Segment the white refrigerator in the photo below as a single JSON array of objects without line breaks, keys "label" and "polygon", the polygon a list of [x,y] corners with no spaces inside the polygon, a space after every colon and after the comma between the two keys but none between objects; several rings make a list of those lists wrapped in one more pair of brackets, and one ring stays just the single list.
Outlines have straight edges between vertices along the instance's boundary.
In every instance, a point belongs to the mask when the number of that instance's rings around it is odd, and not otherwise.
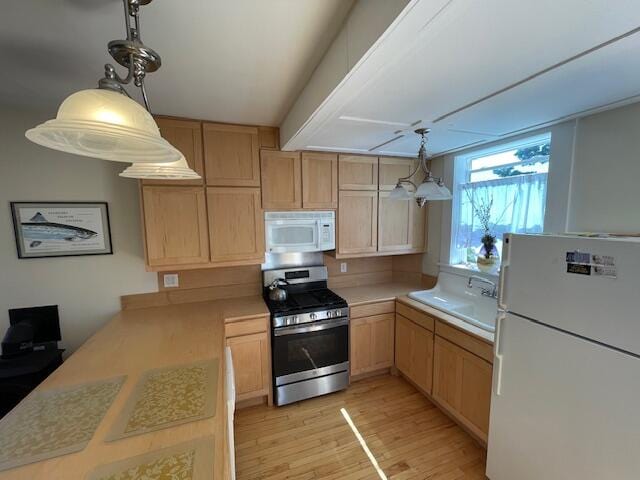
[{"label": "white refrigerator", "polygon": [[496,326],[495,354],[486,476],[491,480],[635,480],[640,479],[640,238],[590,238],[582,236],[513,235],[505,237],[500,283],[499,314]]}]

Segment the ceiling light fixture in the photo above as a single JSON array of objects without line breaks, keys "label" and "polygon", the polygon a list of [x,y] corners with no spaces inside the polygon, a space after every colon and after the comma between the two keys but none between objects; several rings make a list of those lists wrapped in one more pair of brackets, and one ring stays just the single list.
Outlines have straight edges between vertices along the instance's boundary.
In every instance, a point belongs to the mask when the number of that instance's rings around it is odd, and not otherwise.
[{"label": "ceiling light fixture", "polygon": [[[415,129],[416,134],[421,135],[421,142],[418,154],[418,164],[412,173],[406,177],[399,178],[396,186],[389,195],[389,199],[407,201],[414,198],[420,207],[424,206],[427,201],[452,200],[452,195],[448,188],[444,185],[442,178],[433,176],[427,165],[426,140],[425,136],[430,130],[426,128]],[[421,184],[418,186],[410,180],[421,168],[425,175]],[[411,185],[415,192],[413,195],[405,188],[405,184]]]},{"label": "ceiling light fixture", "polygon": [[[150,4],[151,0],[123,0],[125,17],[126,39],[109,41],[108,51],[116,62],[127,69],[126,77],[120,77],[112,64],[106,64],[104,77],[99,80],[97,89],[81,90],[67,97],[59,107],[56,118],[29,130],[24,134],[28,139],[40,145],[57,150],[84,156],[119,162],[179,165],[185,174],[199,176],[188,167],[182,153],[161,137],[159,130],[151,114],[145,84],[146,74],[158,70],[161,65],[161,58],[155,51],[144,45],[140,37],[139,6]],[[141,90],[144,107],[131,98],[124,87],[132,83]]]}]

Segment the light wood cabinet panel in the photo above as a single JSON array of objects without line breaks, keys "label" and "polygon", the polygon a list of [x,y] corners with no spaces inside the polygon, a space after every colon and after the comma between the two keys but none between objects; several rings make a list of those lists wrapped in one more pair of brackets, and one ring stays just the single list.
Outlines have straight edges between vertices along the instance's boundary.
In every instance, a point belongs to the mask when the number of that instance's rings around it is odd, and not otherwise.
[{"label": "light wood cabinet panel", "polygon": [[202,137],[202,129],[201,122],[197,121],[167,118],[163,117],[155,117],[156,122],[160,130],[161,135],[165,139],[180,151],[184,156],[188,165],[202,177],[201,179],[187,180],[143,180],[142,185],[203,185],[204,179]]},{"label": "light wood cabinet panel", "polygon": [[203,127],[204,155],[205,162],[206,184],[214,186],[260,186],[259,135],[257,127],[219,124],[204,122]]},{"label": "light wood cabinet panel", "polygon": [[434,375],[433,396],[438,403],[482,440],[486,442],[489,424],[492,372],[491,364],[479,357],[436,335],[434,351]]},{"label": "light wood cabinet panel", "polygon": [[380,191],[378,211],[379,218],[378,233],[378,251],[399,252],[397,251],[412,250],[413,246],[413,213],[412,204],[416,203],[412,201],[401,201],[388,198],[391,192]]},{"label": "light wood cabinet panel", "polygon": [[262,205],[264,209],[294,209],[302,207],[301,183],[301,161],[299,152],[286,152],[271,150],[261,150],[260,155],[261,159],[262,199]]},{"label": "light wood cabinet panel", "polygon": [[378,251],[393,253],[417,253],[425,250],[425,234],[426,208],[421,208],[413,201],[402,201],[390,199],[390,192],[380,190],[379,194]]},{"label": "light wood cabinet panel", "polygon": [[355,319],[350,323],[351,353],[350,363],[352,376],[378,370],[392,366],[394,362],[394,314],[390,313]]},{"label": "light wood cabinet panel", "polygon": [[338,200],[338,167],[337,154],[304,152],[302,154],[302,204],[303,208],[316,209],[326,208],[327,209],[333,209],[337,208]]},{"label": "light wood cabinet panel", "polygon": [[241,261],[259,263],[264,262],[264,223],[262,210],[260,206],[260,188],[241,188],[207,187],[207,198],[211,259],[212,263]]},{"label": "light wood cabinet panel", "polygon": [[226,338],[226,344],[231,350],[233,364],[235,377],[236,395],[236,401],[240,401],[261,396],[268,395],[271,383],[269,365],[269,340],[267,332],[258,334],[248,335],[230,338]]},{"label": "light wood cabinet panel", "polygon": [[395,351],[395,359],[397,368],[424,391],[430,393],[432,388],[433,362],[433,345],[434,337],[432,332],[416,324],[401,315],[396,314]]},{"label": "light wood cabinet panel", "polygon": [[147,262],[149,266],[200,264],[209,262],[209,247],[205,195],[203,187],[144,186],[142,190],[145,239]]},{"label": "light wood cabinet panel", "polygon": [[259,126],[258,128],[259,136],[259,147],[262,148],[278,150],[280,145],[279,136],[279,127],[273,127]]},{"label": "light wood cabinet panel", "polygon": [[338,254],[372,253],[377,251],[377,237],[378,215],[377,210],[378,204],[377,191],[340,191],[339,196],[338,219]]},{"label": "light wood cabinet panel", "polygon": [[368,191],[378,190],[378,157],[373,157],[350,155],[339,155],[338,164],[338,178],[340,190],[370,190]]},{"label": "light wood cabinet panel", "polygon": [[394,189],[399,178],[409,177],[413,172],[417,165],[417,160],[414,158],[390,157],[379,157],[379,190],[390,191]]}]

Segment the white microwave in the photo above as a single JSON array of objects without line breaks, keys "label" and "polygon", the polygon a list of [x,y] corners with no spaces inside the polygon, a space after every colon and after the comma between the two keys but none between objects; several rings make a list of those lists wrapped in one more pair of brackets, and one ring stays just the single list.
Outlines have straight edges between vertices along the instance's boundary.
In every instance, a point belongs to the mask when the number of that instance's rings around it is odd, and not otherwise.
[{"label": "white microwave", "polygon": [[335,211],[290,211],[288,212],[265,212],[265,241],[267,253],[315,252],[335,249]]}]

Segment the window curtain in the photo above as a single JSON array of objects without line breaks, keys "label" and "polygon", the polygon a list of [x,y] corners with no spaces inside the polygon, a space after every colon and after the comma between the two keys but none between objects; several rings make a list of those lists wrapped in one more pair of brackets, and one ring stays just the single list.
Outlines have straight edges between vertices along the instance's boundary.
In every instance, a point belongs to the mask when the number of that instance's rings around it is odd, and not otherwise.
[{"label": "window curtain", "polygon": [[471,261],[481,243],[484,232],[483,228],[474,212],[474,206],[488,205],[491,201],[490,220],[491,233],[498,237],[497,248],[501,251],[503,233],[538,233],[543,231],[547,186],[547,173],[539,173],[501,178],[487,181],[461,184],[457,185],[458,206],[457,212],[458,218],[454,222],[453,253],[452,258],[457,264]]}]

